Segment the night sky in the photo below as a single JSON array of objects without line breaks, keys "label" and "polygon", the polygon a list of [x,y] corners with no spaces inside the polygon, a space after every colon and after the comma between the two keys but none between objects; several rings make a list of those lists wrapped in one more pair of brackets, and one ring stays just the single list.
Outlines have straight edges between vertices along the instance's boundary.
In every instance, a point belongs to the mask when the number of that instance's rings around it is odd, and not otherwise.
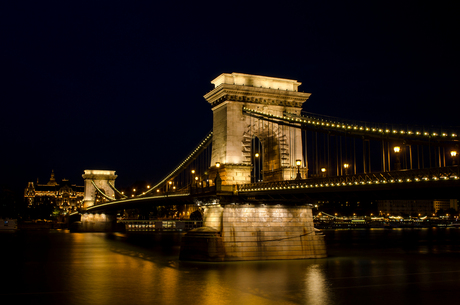
[{"label": "night sky", "polygon": [[82,173],[86,169],[112,169],[118,174],[117,186],[128,186],[138,180],[153,183],[168,173],[212,129],[212,110],[203,96],[213,88],[210,81],[222,73],[236,72],[294,79],[303,82],[299,89],[313,94],[304,107],[306,111],[355,120],[393,123],[454,126],[458,125],[459,109],[457,93],[459,67],[457,42],[459,25],[454,4],[438,4],[422,1],[303,1],[215,1],[204,4],[198,1],[144,1],[8,1],[0,5],[1,47],[1,148],[0,185],[21,191],[31,181],[47,182],[53,168],[58,182],[64,177],[79,185],[83,185]]}]

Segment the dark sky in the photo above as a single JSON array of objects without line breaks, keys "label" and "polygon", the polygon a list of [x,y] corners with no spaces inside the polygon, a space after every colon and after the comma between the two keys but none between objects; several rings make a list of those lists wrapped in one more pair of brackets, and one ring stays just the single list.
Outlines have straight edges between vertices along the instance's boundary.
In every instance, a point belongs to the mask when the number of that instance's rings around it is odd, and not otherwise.
[{"label": "dark sky", "polygon": [[294,79],[303,83],[299,90],[313,93],[305,105],[305,111],[357,120],[408,124],[441,125],[458,125],[459,109],[456,89],[458,85],[458,21],[454,4],[437,4],[421,1],[278,1],[216,1],[204,3],[199,1],[110,1],[93,1],[8,1],[0,5],[1,109],[1,184],[21,191],[29,181],[47,182],[53,168],[57,179],[68,178],[74,183],[83,184],[82,174],[85,169],[113,169],[118,173],[117,185],[126,186],[138,180],[156,181],[161,178],[189,152],[212,127],[212,111],[202,96],[214,87],[209,82],[221,73],[236,72]]}]

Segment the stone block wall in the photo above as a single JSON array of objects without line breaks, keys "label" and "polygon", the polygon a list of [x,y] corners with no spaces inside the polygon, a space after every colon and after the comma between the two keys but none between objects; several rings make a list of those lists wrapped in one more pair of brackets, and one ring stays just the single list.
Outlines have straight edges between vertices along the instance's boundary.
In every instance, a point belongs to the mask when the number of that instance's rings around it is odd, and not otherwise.
[{"label": "stone block wall", "polygon": [[217,206],[210,206],[205,208],[203,215],[203,226],[213,228],[220,232],[222,231],[222,216],[224,208],[219,205],[215,205]]},{"label": "stone block wall", "polygon": [[252,166],[237,165],[225,164],[227,165],[222,165],[220,171],[219,169],[219,174],[222,180],[222,185],[229,185],[242,184],[251,183],[251,174]]},{"label": "stone block wall", "polygon": [[115,230],[116,224],[116,216],[112,215],[100,214],[94,214],[89,213],[81,215],[81,221],[74,222],[72,225],[72,230],[78,232],[111,232]]},{"label": "stone block wall", "polygon": [[[204,225],[221,231],[222,240],[226,261],[239,260],[298,259],[327,257],[326,248],[323,235],[317,235],[313,223],[311,208],[307,206],[297,207],[290,206],[236,205],[227,205],[221,210],[216,207],[206,208]],[[222,211],[221,218],[218,216]]]}]

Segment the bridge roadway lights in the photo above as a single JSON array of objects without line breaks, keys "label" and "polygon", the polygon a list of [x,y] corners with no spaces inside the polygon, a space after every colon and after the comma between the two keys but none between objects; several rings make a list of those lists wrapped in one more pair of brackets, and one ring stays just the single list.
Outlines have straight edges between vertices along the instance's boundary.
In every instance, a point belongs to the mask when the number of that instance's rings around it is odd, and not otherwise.
[{"label": "bridge roadway lights", "polygon": [[219,261],[264,260],[287,259],[323,258],[327,256],[324,235],[318,231],[314,229],[312,212],[310,206],[301,206],[250,204],[229,204],[225,205],[204,206],[204,227],[191,230],[183,237],[180,254],[180,260]]}]

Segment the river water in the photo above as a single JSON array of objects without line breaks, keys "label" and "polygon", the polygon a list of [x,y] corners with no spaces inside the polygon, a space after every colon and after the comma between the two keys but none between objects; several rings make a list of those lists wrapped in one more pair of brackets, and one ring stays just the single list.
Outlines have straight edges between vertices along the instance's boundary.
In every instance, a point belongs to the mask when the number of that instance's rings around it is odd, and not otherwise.
[{"label": "river water", "polygon": [[90,233],[70,233],[66,231],[28,231],[11,234],[0,234],[2,277],[0,289],[0,301],[4,304],[230,304],[436,304],[448,303],[458,304],[460,300],[460,229],[451,228],[434,229],[392,229],[324,230],[327,242],[329,257],[323,259],[218,263],[184,262],[178,260],[181,233],[169,233],[136,237],[120,234]]}]

